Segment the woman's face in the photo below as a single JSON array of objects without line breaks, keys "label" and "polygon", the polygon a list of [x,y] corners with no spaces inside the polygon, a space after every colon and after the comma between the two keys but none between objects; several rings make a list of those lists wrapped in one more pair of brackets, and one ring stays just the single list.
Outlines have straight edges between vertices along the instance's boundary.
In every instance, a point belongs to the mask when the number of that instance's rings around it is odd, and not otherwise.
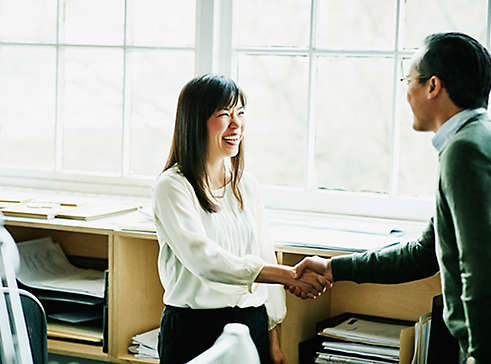
[{"label": "woman's face", "polygon": [[236,156],[239,150],[239,145],[243,137],[245,118],[245,109],[239,97],[239,100],[237,106],[218,110],[212,114],[207,121],[208,139],[207,159],[211,162],[218,159]]}]

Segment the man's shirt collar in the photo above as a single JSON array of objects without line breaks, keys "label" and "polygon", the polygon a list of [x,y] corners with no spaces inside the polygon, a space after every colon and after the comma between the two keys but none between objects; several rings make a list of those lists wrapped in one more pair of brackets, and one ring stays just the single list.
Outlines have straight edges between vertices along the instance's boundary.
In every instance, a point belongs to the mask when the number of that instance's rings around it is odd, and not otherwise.
[{"label": "man's shirt collar", "polygon": [[487,110],[483,108],[479,108],[477,109],[466,109],[456,114],[446,121],[437,131],[434,136],[432,140],[433,146],[437,149],[438,153],[441,153],[460,127],[467,121],[473,117],[487,112]]}]

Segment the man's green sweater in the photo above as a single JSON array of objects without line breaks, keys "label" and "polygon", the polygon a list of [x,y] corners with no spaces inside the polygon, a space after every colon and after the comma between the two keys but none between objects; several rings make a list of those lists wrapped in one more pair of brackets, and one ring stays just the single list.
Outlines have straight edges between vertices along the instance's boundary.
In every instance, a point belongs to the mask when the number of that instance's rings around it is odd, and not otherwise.
[{"label": "man's green sweater", "polygon": [[332,258],[332,270],[335,281],[346,280],[358,282],[387,283],[400,283],[428,277],[440,270],[444,303],[444,320],[452,335],[458,339],[461,349],[474,357],[477,364],[491,363],[491,123],[486,114],[472,118],[463,124],[439,156],[440,167],[435,214],[419,240],[364,253]]}]

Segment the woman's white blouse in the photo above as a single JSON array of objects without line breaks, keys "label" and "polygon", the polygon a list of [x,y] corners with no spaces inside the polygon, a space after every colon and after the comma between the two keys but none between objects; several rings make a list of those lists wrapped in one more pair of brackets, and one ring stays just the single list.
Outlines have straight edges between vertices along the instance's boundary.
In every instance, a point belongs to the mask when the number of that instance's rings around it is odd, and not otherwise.
[{"label": "woman's white blouse", "polygon": [[282,285],[263,284],[253,283],[265,263],[277,263],[272,243],[267,234],[264,211],[255,181],[245,173],[239,185],[245,208],[240,210],[238,201],[233,194],[230,184],[219,190],[214,191],[215,196],[225,196],[214,200],[219,208],[217,213],[209,213],[202,209],[191,185],[179,172],[176,165],[161,174],[154,185],[153,196],[153,209],[160,248],[158,262],[159,275],[164,288],[164,303],[175,307],[189,307],[195,309],[233,307],[256,307],[265,304],[268,313],[270,329],[282,321],[286,314],[285,295]]}]

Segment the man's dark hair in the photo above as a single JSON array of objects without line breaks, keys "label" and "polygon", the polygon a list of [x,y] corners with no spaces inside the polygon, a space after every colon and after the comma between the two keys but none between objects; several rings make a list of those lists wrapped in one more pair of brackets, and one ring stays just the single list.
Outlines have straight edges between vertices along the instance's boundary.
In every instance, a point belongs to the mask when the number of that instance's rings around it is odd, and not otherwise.
[{"label": "man's dark hair", "polygon": [[424,40],[425,52],[417,64],[415,68],[419,75],[419,82],[424,83],[434,75],[440,79],[450,98],[456,106],[464,109],[487,108],[489,95],[491,87],[491,62],[489,53],[480,43],[471,37],[461,33],[452,32],[450,33],[439,33],[430,35]]}]

